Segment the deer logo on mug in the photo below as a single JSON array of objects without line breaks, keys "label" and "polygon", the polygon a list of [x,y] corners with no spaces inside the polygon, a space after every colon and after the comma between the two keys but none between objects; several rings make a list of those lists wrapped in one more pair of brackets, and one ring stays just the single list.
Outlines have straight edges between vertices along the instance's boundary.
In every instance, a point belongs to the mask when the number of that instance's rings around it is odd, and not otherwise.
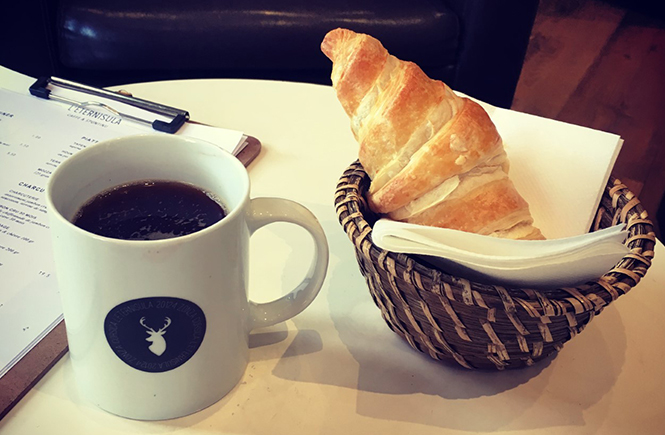
[{"label": "deer logo on mug", "polygon": [[138,370],[149,372],[162,372],[174,369],[185,363],[196,353],[204,339],[206,328],[206,318],[200,307],[194,303],[185,299],[169,297],[149,297],[123,302],[109,311],[104,322],[105,335],[112,352],[125,363]]},{"label": "deer logo on mug", "polygon": [[152,342],[148,347],[151,352],[157,356],[161,356],[164,352],[166,348],[166,342],[163,336],[165,333],[165,329],[171,324],[171,320],[169,317],[165,317],[165,323],[163,327],[157,331],[151,328],[144,323],[145,317],[140,318],[140,324],[145,327],[148,331],[149,337],[144,340]]}]

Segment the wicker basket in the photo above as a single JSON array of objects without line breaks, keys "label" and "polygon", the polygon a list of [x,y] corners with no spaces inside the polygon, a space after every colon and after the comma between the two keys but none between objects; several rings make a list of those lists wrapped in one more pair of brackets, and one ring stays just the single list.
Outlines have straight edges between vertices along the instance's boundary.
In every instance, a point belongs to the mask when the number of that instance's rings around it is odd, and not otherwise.
[{"label": "wicker basket", "polygon": [[438,360],[452,360],[469,369],[493,369],[516,368],[527,366],[561,349],[564,343],[583,330],[586,324],[606,306],[637,284],[647,271],[654,254],[655,238],[652,225],[637,198],[619,180],[611,179],[602,198],[592,230],[608,227],[621,222],[627,224],[629,235],[625,243],[631,251],[614,268],[595,281],[573,288],[538,290],[483,284],[448,274],[413,256],[385,251],[374,244],[371,237],[372,227],[377,218],[366,205],[364,195],[371,181],[358,161],[345,171],[338,184],[335,196],[335,204],[339,221],[354,245],[358,262],[373,298],[388,326],[414,348]]}]

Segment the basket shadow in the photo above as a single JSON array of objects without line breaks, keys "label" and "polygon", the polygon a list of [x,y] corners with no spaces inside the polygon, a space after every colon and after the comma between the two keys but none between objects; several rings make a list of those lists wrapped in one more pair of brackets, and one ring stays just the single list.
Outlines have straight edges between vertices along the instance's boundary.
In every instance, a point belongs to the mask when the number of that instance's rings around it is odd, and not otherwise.
[{"label": "basket shadow", "polygon": [[[296,326],[303,326],[282,356],[273,371],[274,376],[295,381],[333,385],[357,390],[357,414],[383,420],[412,422],[437,427],[464,430],[487,431],[499,428],[524,429],[557,426],[588,426],[583,417],[585,410],[596,404],[595,412],[606,412],[600,399],[609,395],[625,361],[626,339],[619,313],[614,307],[607,308],[600,318],[595,320],[577,337],[566,344],[561,352],[524,369],[499,371],[471,371],[451,363],[438,362],[414,350],[400,337],[388,328],[371,298],[353,256],[353,247],[343,235],[327,231],[331,252],[339,261],[331,265],[328,277],[328,290],[325,294],[332,322],[342,346],[328,346],[315,331],[309,330],[297,317],[292,320]],[[489,408],[493,409],[479,418],[472,417]]]}]

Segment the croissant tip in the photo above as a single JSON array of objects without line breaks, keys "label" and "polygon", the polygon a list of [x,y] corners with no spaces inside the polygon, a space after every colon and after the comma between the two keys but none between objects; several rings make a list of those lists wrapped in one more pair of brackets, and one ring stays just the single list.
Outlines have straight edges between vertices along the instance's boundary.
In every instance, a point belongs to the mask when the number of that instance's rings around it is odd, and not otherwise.
[{"label": "croissant tip", "polygon": [[321,43],[321,50],[329,59],[333,59],[333,54],[336,43],[345,37],[343,35],[349,32],[354,33],[348,29],[340,28],[335,28],[335,29],[328,31],[324,37]]}]

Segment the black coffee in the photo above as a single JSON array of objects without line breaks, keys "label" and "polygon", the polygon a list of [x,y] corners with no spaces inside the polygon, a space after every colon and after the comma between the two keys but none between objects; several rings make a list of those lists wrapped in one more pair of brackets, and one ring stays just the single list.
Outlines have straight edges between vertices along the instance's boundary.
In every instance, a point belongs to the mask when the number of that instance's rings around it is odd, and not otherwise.
[{"label": "black coffee", "polygon": [[171,238],[185,235],[199,231],[221,220],[226,214],[223,206],[203,190],[190,184],[171,181],[146,180],[113,187],[96,195],[81,207],[72,221],[76,226],[95,234],[112,238],[130,240],[153,240]]}]

